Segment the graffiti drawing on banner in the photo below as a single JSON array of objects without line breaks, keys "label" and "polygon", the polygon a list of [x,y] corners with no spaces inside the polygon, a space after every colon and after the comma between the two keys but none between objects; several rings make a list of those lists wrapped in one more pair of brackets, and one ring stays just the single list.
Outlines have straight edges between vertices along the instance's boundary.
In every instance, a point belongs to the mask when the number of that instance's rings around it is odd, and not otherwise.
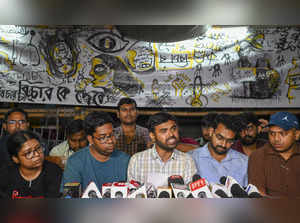
[{"label": "graffiti drawing on banner", "polygon": [[194,79],[192,87],[192,95],[188,96],[186,99],[186,103],[192,106],[193,107],[204,107],[207,105],[208,101],[207,97],[204,95],[203,94],[203,86],[204,86],[202,81],[201,72],[202,68],[201,64],[198,64],[194,73]]},{"label": "graffiti drawing on banner", "polygon": [[78,58],[80,51],[77,45],[76,40],[72,38],[66,33],[62,31],[57,31],[55,35],[46,34],[41,41],[39,46],[42,54],[42,58],[45,60],[47,67],[47,73],[53,78],[64,79],[69,78],[76,75],[76,73],[80,67],[80,65],[78,62]]},{"label": "graffiti drawing on banner", "polygon": [[129,41],[124,39],[124,38],[112,32],[100,32],[94,34],[87,39],[87,42],[95,49],[104,53],[114,53],[122,51],[129,43]]},{"label": "graffiti drawing on banner", "polygon": [[288,70],[287,78],[286,76],[285,82],[288,86],[287,98],[290,104],[294,98],[295,100],[295,95],[294,97],[291,93],[292,90],[300,90],[300,69],[298,64],[296,58],[293,58],[292,61],[293,67]]},{"label": "graffiti drawing on banner", "polygon": [[35,31],[31,30],[30,33],[31,37],[29,42],[22,50],[20,55],[20,59],[19,63],[23,65],[24,66],[30,65],[33,66],[38,66],[40,63],[40,58],[39,54],[38,49],[32,42],[32,40],[35,35]]},{"label": "graffiti drawing on banner", "polygon": [[154,54],[152,50],[151,44],[149,42],[148,46],[142,45],[137,45],[142,42],[138,42],[131,46],[130,48],[126,53],[126,58],[125,60],[130,69],[134,72],[141,73],[141,74],[145,73],[149,73],[154,71],[154,65],[155,59]]}]

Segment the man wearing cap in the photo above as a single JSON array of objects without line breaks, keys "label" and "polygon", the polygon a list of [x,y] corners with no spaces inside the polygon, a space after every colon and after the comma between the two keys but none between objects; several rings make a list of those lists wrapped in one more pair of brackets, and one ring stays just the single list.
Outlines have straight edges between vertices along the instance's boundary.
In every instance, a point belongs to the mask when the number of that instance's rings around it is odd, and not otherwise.
[{"label": "man wearing cap", "polygon": [[265,144],[262,148],[253,152],[249,157],[248,170],[248,182],[255,185],[263,195],[277,197],[300,197],[300,145],[297,141],[299,137],[299,123],[296,116],[288,112],[277,112],[270,117],[269,124],[269,131],[268,133],[269,143]]}]

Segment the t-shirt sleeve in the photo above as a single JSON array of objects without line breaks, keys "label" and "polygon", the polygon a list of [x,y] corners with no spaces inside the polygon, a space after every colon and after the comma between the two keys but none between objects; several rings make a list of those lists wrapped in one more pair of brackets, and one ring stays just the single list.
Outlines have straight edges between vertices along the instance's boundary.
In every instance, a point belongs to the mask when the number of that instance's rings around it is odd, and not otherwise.
[{"label": "t-shirt sleeve", "polygon": [[72,159],[72,155],[68,160],[68,161],[64,170],[62,180],[60,187],[60,192],[63,192],[63,186],[67,183],[80,183],[82,186],[82,178],[80,173],[80,169],[85,167],[81,164],[80,160],[74,159]]},{"label": "t-shirt sleeve", "polygon": [[260,192],[265,193],[265,184],[266,186],[264,172],[263,160],[263,154],[259,153],[258,152],[257,154],[258,150],[250,155],[248,163],[248,183],[251,184],[255,185],[259,190]]}]

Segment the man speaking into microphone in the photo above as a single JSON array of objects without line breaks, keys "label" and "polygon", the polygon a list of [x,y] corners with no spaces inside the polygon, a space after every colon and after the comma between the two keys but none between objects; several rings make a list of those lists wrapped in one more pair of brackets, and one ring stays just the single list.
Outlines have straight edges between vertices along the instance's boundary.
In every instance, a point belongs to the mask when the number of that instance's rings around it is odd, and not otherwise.
[{"label": "man speaking into microphone", "polygon": [[169,176],[176,175],[182,176],[186,184],[192,180],[192,176],[196,173],[196,168],[193,160],[191,156],[176,149],[175,149],[179,141],[179,127],[176,118],[168,113],[161,112],[150,116],[148,122],[149,136],[154,144],[152,148],[135,154],[130,159],[128,167],[128,180],[134,180],[145,183],[153,183],[150,176],[161,176],[165,178],[166,185]]},{"label": "man speaking into microphone", "polygon": [[63,186],[67,183],[71,183],[76,182],[81,184],[83,191],[91,181],[95,182],[100,191],[102,184],[110,182],[126,181],[127,173],[127,168],[129,160],[129,155],[119,150],[115,149],[116,142],[113,129],[113,121],[109,114],[102,112],[93,112],[88,114],[84,121],[84,127],[90,145],[78,151],[69,157],[63,176],[61,187],[61,191],[63,190]]}]

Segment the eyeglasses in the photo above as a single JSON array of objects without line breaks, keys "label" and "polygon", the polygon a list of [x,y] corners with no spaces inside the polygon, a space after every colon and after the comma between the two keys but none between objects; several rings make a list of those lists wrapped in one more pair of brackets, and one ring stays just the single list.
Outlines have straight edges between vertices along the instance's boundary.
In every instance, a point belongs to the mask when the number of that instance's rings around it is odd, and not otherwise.
[{"label": "eyeglasses", "polygon": [[225,141],[226,145],[228,142],[228,144],[232,144],[236,141],[233,139],[227,139],[220,134],[216,134],[216,132],[214,132],[214,133],[216,137],[219,141]]},{"label": "eyeglasses", "polygon": [[26,123],[28,121],[24,120],[9,120],[7,123],[10,125],[15,125],[17,123],[20,125],[22,125]]},{"label": "eyeglasses", "polygon": [[114,132],[113,134],[112,132],[111,134],[99,137],[93,136],[92,137],[99,141],[101,142],[99,143],[106,143],[109,139],[113,139],[115,136]]},{"label": "eyeglasses", "polygon": [[43,152],[43,148],[41,146],[31,151],[29,151],[23,154],[24,157],[25,155],[25,158],[30,160],[31,159],[33,158],[36,153],[39,154],[41,154]]}]

